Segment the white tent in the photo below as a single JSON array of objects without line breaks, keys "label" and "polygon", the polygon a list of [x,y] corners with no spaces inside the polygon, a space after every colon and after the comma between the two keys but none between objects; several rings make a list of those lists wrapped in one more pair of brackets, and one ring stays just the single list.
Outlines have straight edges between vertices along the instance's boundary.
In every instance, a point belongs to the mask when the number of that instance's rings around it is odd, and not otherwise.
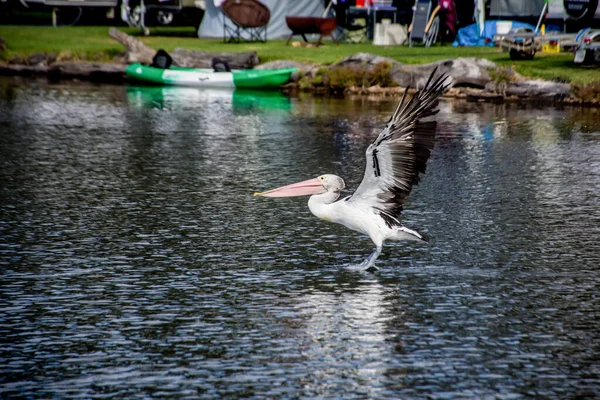
[{"label": "white tent", "polygon": [[[565,7],[565,3],[571,7],[577,8],[588,7],[595,7],[594,1],[570,0],[549,0],[548,8],[544,10],[545,0],[491,0],[490,11],[490,16],[496,18],[501,18],[509,16],[519,16],[523,17],[532,16],[539,16],[543,10],[548,12],[548,18],[558,18],[563,19],[574,18],[574,16],[568,14]],[[600,6],[591,12],[595,12],[595,17],[600,18]]]},{"label": "white tent", "polygon": [[[270,20],[267,29],[267,39],[271,39],[288,37],[292,33],[287,26],[285,20],[285,16],[306,16],[321,17],[325,9],[322,0],[260,0],[270,9]],[[223,23],[224,14],[217,7],[214,0],[207,0],[205,13],[198,31],[198,36],[202,38],[223,38],[224,34]],[[218,0],[216,4],[221,4]]]},{"label": "white tent", "polygon": [[530,0],[526,1],[518,0],[492,0],[490,6],[490,17],[498,18],[515,17],[520,17],[539,16],[545,4],[544,0]]}]

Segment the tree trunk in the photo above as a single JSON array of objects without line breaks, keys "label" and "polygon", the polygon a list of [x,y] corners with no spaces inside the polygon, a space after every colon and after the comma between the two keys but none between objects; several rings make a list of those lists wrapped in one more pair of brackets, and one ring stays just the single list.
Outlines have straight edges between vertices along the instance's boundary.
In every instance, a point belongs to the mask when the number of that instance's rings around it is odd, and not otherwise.
[{"label": "tree trunk", "polygon": [[140,41],[131,36],[128,35],[113,27],[111,27],[108,32],[110,37],[122,44],[126,47],[126,51],[125,60],[128,64],[137,62],[148,65],[152,64],[152,59],[157,51],[145,45]]},{"label": "tree trunk", "polygon": [[[251,69],[260,63],[259,57],[256,52],[232,53],[219,53],[189,50],[177,48],[170,54],[173,59],[174,64],[181,67],[200,68],[212,68],[212,62],[213,58],[218,58],[227,61],[231,69]],[[126,34],[115,28],[109,28],[109,36],[125,46],[126,50],[125,62],[129,64],[137,62],[148,65],[152,64],[152,59],[157,51],[147,46],[135,38]]]},{"label": "tree trunk", "polygon": [[170,54],[177,65],[182,67],[199,68],[212,68],[212,62],[213,58],[218,58],[227,61],[231,69],[252,69],[261,62],[256,52],[230,53],[221,53],[197,51],[178,48]]}]

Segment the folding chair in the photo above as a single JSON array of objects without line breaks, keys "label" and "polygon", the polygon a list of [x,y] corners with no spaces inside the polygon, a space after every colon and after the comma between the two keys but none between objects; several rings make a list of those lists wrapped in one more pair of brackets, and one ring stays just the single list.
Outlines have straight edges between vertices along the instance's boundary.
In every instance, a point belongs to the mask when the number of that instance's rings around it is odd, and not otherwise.
[{"label": "folding chair", "polygon": [[349,13],[347,3],[338,1],[336,5],[332,9],[337,22],[336,33],[336,37],[339,41],[347,43],[362,43],[367,42],[367,19],[365,15],[353,15]]},{"label": "folding chair", "polygon": [[224,42],[232,42],[239,43],[243,41],[253,41],[266,42],[267,38],[267,25],[270,19],[270,9],[262,3],[256,0],[226,0],[221,4],[220,8],[224,15],[223,23],[224,31]]},{"label": "folding chair", "polygon": [[413,20],[409,28],[409,46],[411,47],[418,42],[428,47],[435,43],[438,35],[440,23],[440,18],[438,14],[440,9],[439,5],[432,9],[432,1],[428,0],[417,0],[413,16]]}]

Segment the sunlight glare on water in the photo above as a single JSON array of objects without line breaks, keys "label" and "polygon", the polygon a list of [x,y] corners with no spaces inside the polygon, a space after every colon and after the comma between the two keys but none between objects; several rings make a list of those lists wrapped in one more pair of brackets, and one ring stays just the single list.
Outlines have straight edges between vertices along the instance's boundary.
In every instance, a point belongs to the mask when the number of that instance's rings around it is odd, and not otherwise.
[{"label": "sunlight glare on water", "polygon": [[271,199],[252,197],[252,193],[332,172],[343,177],[351,194],[363,176],[364,152],[394,109],[395,100],[290,98],[277,93],[209,91],[191,89],[96,86],[0,80],[0,398],[307,398],[591,398],[600,391],[599,317],[600,259],[600,114],[597,109],[557,108],[441,102],[437,141],[425,175],[405,207],[404,222],[429,236],[430,244],[386,243],[375,275],[347,267],[361,262],[372,251],[372,243],[360,234],[318,220],[309,213],[305,198]]}]

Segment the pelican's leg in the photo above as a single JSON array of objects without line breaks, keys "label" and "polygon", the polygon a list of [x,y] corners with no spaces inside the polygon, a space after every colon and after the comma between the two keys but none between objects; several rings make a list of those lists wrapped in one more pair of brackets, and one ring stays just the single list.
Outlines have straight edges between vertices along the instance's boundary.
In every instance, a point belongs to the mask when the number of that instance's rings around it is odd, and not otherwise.
[{"label": "pelican's leg", "polygon": [[359,266],[360,268],[364,268],[365,270],[369,272],[373,272],[377,270],[377,269],[374,264],[381,252],[381,248],[380,247],[376,247],[373,251]]}]

